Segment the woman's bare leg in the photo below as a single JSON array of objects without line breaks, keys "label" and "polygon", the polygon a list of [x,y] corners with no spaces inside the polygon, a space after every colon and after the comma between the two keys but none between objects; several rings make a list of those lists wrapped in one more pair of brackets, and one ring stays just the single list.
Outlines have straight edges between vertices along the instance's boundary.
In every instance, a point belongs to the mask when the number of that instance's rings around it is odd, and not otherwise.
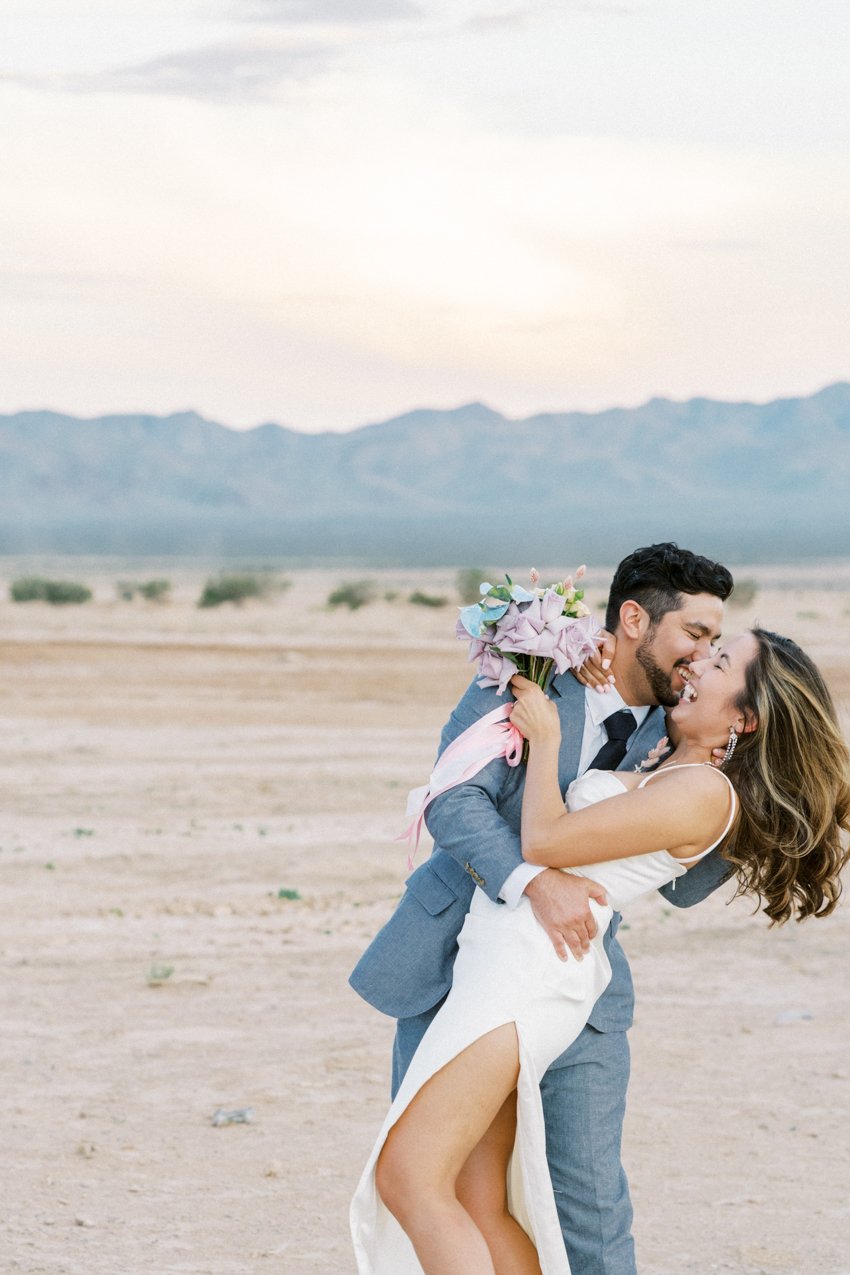
[{"label": "woman's bare leg", "polygon": [[517,1096],[515,1090],[506,1100],[492,1124],[467,1160],[457,1180],[457,1196],[486,1239],[497,1275],[542,1275],[535,1246],[525,1231],[508,1211],[507,1172],[516,1137],[516,1112]]},{"label": "woman's bare leg", "polygon": [[517,1082],[519,1067],[516,1027],[511,1023],[484,1035],[454,1058],[424,1085],[390,1131],[377,1163],[376,1178],[379,1195],[409,1236],[426,1275],[493,1275],[497,1273],[486,1238],[457,1197],[457,1181],[468,1159],[492,1125]]}]

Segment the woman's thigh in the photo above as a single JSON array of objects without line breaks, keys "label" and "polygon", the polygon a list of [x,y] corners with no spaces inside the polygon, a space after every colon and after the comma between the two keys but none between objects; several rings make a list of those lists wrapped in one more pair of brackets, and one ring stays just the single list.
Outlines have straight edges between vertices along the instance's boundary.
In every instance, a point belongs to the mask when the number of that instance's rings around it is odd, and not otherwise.
[{"label": "woman's thigh", "polygon": [[428,1184],[435,1190],[452,1190],[469,1156],[481,1141],[500,1112],[509,1094],[515,1089],[519,1069],[518,1046],[515,1025],[510,1023],[493,1030],[476,1040],[452,1059],[423,1085],[389,1132],[377,1166],[379,1178],[394,1179],[397,1184]]}]

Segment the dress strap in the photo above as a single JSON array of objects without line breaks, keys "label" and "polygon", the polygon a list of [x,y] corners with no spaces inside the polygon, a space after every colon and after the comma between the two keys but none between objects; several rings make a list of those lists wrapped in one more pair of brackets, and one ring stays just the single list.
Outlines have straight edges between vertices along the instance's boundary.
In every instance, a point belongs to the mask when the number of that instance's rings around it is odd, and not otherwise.
[{"label": "dress strap", "polygon": [[[726,774],[712,766],[712,770],[723,778],[727,784],[731,794],[731,806],[729,818],[721,835],[706,849],[693,856],[678,858],[678,862],[685,864],[692,864],[704,857],[719,845],[729,833],[737,813],[738,800],[734,787]],[[711,763],[680,763],[664,767],[649,774],[637,785],[638,789],[643,788],[650,780],[667,771],[709,765]]]}]

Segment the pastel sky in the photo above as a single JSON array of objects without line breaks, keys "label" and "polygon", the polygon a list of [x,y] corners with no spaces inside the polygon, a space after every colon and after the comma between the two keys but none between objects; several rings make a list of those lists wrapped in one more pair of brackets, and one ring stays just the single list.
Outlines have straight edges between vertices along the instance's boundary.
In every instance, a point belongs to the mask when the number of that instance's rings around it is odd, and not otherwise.
[{"label": "pastel sky", "polygon": [[194,409],[239,428],[271,419],[303,430],[344,429],[412,409],[482,399],[508,414],[637,403],[653,395],[757,398],[808,392],[850,375],[850,8],[843,0],[542,0],[73,0],[4,0],[0,9],[0,412],[45,406],[81,414]]}]

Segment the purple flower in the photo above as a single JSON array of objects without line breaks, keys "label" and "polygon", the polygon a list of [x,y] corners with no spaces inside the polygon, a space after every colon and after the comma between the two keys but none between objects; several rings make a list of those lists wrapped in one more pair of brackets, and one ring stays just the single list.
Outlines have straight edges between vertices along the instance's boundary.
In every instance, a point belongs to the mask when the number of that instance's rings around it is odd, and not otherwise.
[{"label": "purple flower", "polygon": [[[592,616],[588,616],[568,622],[561,630],[558,636],[557,649],[563,659],[567,661],[567,667],[578,668],[596,649],[595,637],[600,627]],[[565,671],[559,667],[559,672]]]},{"label": "purple flower", "polygon": [[497,687],[500,695],[504,693],[511,678],[517,671],[516,665],[510,660],[489,648],[482,653],[480,668],[479,685],[483,687]]},{"label": "purple flower", "polygon": [[553,621],[561,617],[564,607],[564,598],[552,589],[545,592],[540,602],[540,612],[544,623],[549,624]]}]

